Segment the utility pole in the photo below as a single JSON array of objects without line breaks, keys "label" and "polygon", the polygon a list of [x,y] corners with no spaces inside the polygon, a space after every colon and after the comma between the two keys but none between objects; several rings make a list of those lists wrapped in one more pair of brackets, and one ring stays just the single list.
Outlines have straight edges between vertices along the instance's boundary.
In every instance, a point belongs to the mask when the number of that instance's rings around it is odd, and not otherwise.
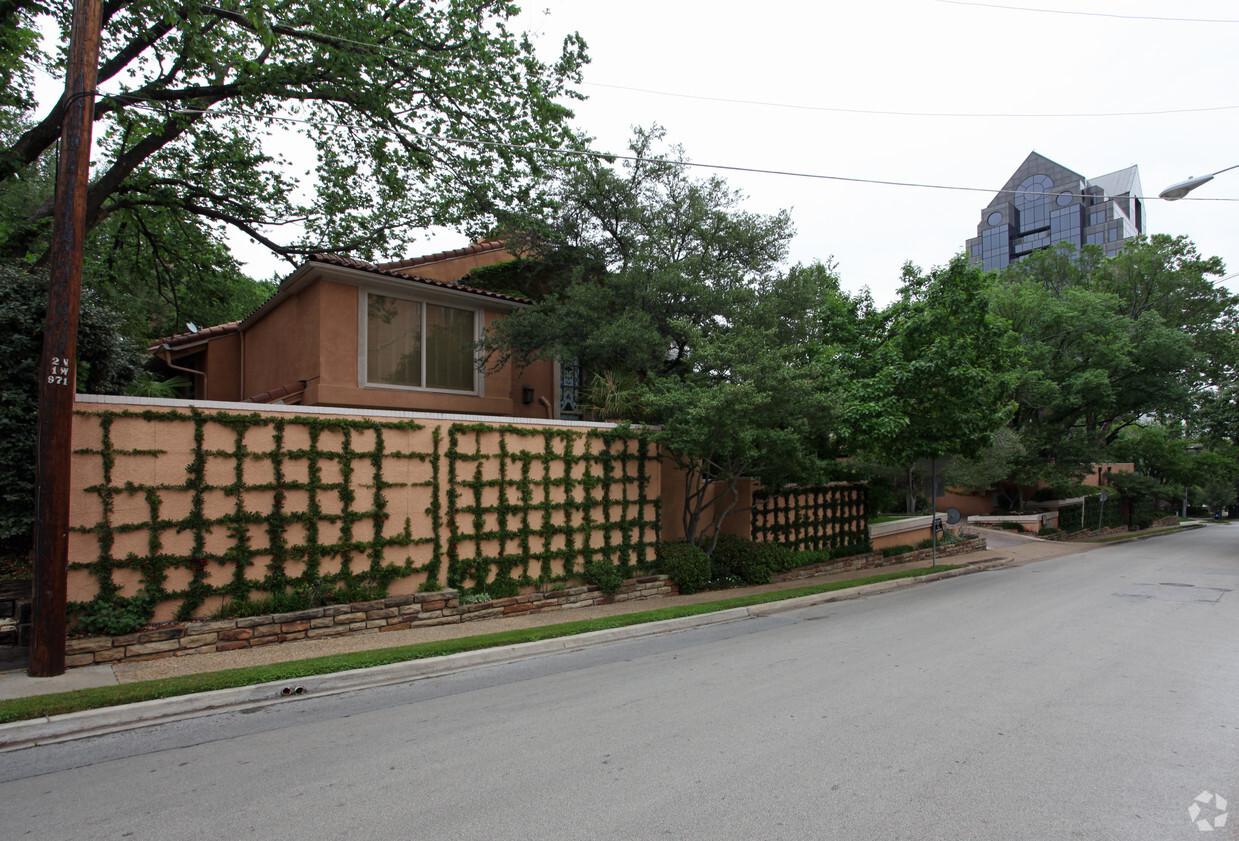
[{"label": "utility pole", "polygon": [[65,667],[67,570],[72,420],[76,377],[75,365],[86,219],[85,209],[89,175],[94,100],[100,42],[101,10],[99,0],[75,0],[66,75],[59,162],[56,185],[49,296],[39,380],[32,634],[28,673],[31,677],[49,677],[63,674]]}]

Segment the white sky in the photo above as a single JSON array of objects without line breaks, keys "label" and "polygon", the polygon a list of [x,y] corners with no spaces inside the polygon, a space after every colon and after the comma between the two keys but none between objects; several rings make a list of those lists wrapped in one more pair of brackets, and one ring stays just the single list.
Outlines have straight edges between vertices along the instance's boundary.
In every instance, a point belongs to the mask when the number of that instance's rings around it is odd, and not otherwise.
[{"label": "white sky", "polygon": [[[797,227],[790,262],[836,259],[845,288],[869,287],[880,304],[894,297],[901,265],[908,259],[926,269],[946,262],[975,234],[982,209],[1033,149],[1088,178],[1139,164],[1149,232],[1190,235],[1204,255],[1221,255],[1231,273],[1239,273],[1239,169],[1222,175],[1184,200],[1170,203],[1154,198],[1168,184],[1239,163],[1239,3],[1229,0],[1005,0],[1009,5],[918,0],[865,0],[861,2],[630,0],[618,4],[562,0],[531,0],[519,22],[553,61],[565,31],[580,31],[593,59],[585,71],[586,102],[574,103],[578,124],[602,150],[623,152],[634,125],[661,124],[694,162],[854,178],[980,188],[981,193],[730,172],[719,173],[751,197],[746,208],[766,213],[789,207]],[[239,235],[233,247],[255,277],[287,274],[287,265]],[[462,235],[444,231],[402,258],[466,245]],[[923,117],[908,113],[1011,115],[1076,114],[1081,117]],[[1142,116],[1103,116],[1117,112],[1169,111],[1177,109],[1215,110]],[[1210,19],[1217,22],[1122,19],[1114,15]],[[897,115],[855,114],[825,109],[903,112]],[[1239,274],[1225,283],[1239,292]]]},{"label": "white sky", "polygon": [[[634,125],[662,124],[695,162],[880,180],[986,188],[978,193],[735,173],[720,173],[750,196],[749,209],[766,212],[790,207],[797,229],[791,261],[836,258],[845,288],[869,286],[880,303],[894,296],[901,265],[908,259],[925,268],[945,263],[975,234],[982,209],[1032,150],[1090,178],[1138,163],[1145,194],[1153,196],[1174,182],[1239,163],[1239,4],[1231,0],[1004,0],[1011,5],[1111,14],[1232,20],[1236,23],[1175,22],[1039,12],[922,0],[867,0],[860,2],[626,0],[623,4],[533,0],[523,15],[550,50],[569,29],[584,35],[591,57],[582,90],[591,98],[576,107],[579,123],[603,149],[622,151]],[[1148,231],[1191,236],[1203,254],[1223,256],[1231,273],[1239,271],[1239,201],[1183,200],[1171,203],[1153,198],[1147,205]],[[969,118],[860,115],[820,110],[828,108],[878,111],[989,114],[1087,114],[1079,118]],[[1239,168],[1194,191],[1193,197],[1239,199]],[[1116,112],[1224,107],[1228,110],[1135,117],[1099,116]],[[606,87],[610,85],[684,95],[668,96]],[[1239,292],[1239,277],[1226,282]]]}]

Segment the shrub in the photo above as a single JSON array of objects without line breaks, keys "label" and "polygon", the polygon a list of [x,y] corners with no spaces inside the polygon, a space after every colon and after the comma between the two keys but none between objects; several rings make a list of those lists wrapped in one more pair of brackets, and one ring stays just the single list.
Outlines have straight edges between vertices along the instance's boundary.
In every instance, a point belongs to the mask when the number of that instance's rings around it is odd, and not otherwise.
[{"label": "shrub", "polygon": [[610,595],[618,591],[624,580],[624,575],[620,568],[608,560],[591,560],[585,564],[583,572],[584,579],[587,583],[598,587],[601,592]]},{"label": "shrub", "polygon": [[831,560],[833,556],[829,548],[813,550],[805,550],[793,553],[793,564],[790,568],[794,568],[816,564],[825,563]]},{"label": "shrub", "polygon": [[513,597],[519,595],[519,586],[518,582],[510,577],[496,577],[495,579],[485,584],[485,591],[489,593],[493,599],[499,599]]},{"label": "shrub", "polygon": [[656,568],[659,573],[666,575],[676,584],[682,594],[691,594],[703,589],[711,579],[712,565],[711,560],[701,548],[688,543],[664,543],[657,544],[656,557]]},{"label": "shrub", "polygon": [[337,589],[318,583],[302,583],[289,590],[282,590],[258,597],[248,597],[227,602],[211,614],[211,619],[225,619],[295,612],[332,604],[343,604],[378,600],[386,596],[386,589],[378,586],[356,586]]},{"label": "shrub", "polygon": [[903,544],[884,547],[880,550],[884,558],[888,558],[894,556],[912,552],[916,549],[911,545],[901,545]]},{"label": "shrub", "polygon": [[786,546],[770,542],[754,543],[755,551],[761,563],[767,567],[774,573],[783,572],[803,564],[798,558],[798,554]]},{"label": "shrub", "polygon": [[868,553],[873,551],[871,543],[866,540],[859,543],[845,545],[833,548],[828,552],[831,559],[849,557]]},{"label": "shrub", "polygon": [[715,580],[733,576],[748,584],[763,584],[771,582],[772,570],[765,561],[770,555],[751,540],[733,535],[724,534],[719,536],[716,546],[710,557]]},{"label": "shrub", "polygon": [[68,609],[73,634],[117,636],[133,632],[150,622],[154,614],[154,601],[150,596],[139,595],[130,598],[118,597],[108,600],[96,600],[91,602],[69,603]]},{"label": "shrub", "polygon": [[1038,534],[1044,536],[1049,535],[1053,535],[1062,533],[1062,530],[1056,527],[1046,526],[1039,529]]}]

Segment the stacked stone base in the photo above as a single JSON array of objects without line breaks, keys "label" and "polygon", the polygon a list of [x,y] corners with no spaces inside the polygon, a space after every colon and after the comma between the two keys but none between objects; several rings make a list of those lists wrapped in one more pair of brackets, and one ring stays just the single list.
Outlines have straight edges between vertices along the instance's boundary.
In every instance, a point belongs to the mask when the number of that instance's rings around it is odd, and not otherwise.
[{"label": "stacked stone base", "polygon": [[66,650],[66,666],[73,667],[227,651],[300,640],[378,633],[536,613],[575,609],[621,601],[660,598],[678,593],[666,576],[654,575],[627,581],[615,595],[606,595],[592,585],[527,594],[475,604],[461,604],[458,591],[450,590],[386,598],[374,601],[322,607],[297,612],[232,619],[182,623],[140,631],[123,636],[68,639]]},{"label": "stacked stone base", "polygon": [[[894,556],[884,557],[880,551],[836,559],[826,562],[801,567],[781,573],[776,573],[771,579],[776,582],[796,580],[829,574],[863,571],[894,565],[927,561],[933,557],[933,549],[920,549]],[[987,544],[984,537],[974,537],[963,541],[939,546],[937,550],[937,557],[941,558],[984,550]]]}]

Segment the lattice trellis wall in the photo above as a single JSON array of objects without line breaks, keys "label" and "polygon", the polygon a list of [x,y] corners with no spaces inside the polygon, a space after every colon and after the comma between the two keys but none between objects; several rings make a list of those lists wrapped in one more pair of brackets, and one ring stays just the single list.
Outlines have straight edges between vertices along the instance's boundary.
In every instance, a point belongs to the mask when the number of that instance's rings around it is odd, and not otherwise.
[{"label": "lattice trellis wall", "polygon": [[298,585],[359,587],[379,585],[434,568],[438,548],[429,528],[413,533],[412,518],[404,513],[392,524],[392,496],[397,497],[401,512],[429,510],[435,485],[429,463],[433,455],[408,446],[423,426],[415,422],[194,412],[80,412],[78,425],[93,417],[98,435],[92,446],[76,448],[75,476],[84,457],[94,457],[98,481],[83,488],[71,550],[70,575],[86,573],[95,580],[99,599],[140,596],[158,603],[177,602],[177,616],[191,617],[212,597],[246,598],[251,592],[271,592]]},{"label": "lattice trellis wall", "polygon": [[752,514],[752,536],[753,540],[778,543],[795,550],[818,550],[862,547],[868,544],[868,487],[860,484],[837,483],[822,486],[804,487],[778,492],[756,492]]},{"label": "lattice trellis wall", "polygon": [[591,560],[606,560],[629,572],[652,558],[659,531],[658,462],[655,447],[629,430],[530,427],[259,413],[80,410],[75,428],[74,476],[87,478],[74,500],[70,555],[70,598],[123,605],[136,597],[162,606],[156,618],[201,616],[226,601],[297,587],[438,589],[446,585],[500,597],[524,585],[569,581]]},{"label": "lattice trellis wall", "polygon": [[448,539],[448,587],[488,591],[492,596],[512,594],[520,584],[567,579],[593,560],[604,560],[630,573],[651,559],[659,532],[659,503],[651,483],[658,460],[655,448],[639,434],[618,430],[531,429],[523,426],[454,425],[449,429],[447,513]]}]

